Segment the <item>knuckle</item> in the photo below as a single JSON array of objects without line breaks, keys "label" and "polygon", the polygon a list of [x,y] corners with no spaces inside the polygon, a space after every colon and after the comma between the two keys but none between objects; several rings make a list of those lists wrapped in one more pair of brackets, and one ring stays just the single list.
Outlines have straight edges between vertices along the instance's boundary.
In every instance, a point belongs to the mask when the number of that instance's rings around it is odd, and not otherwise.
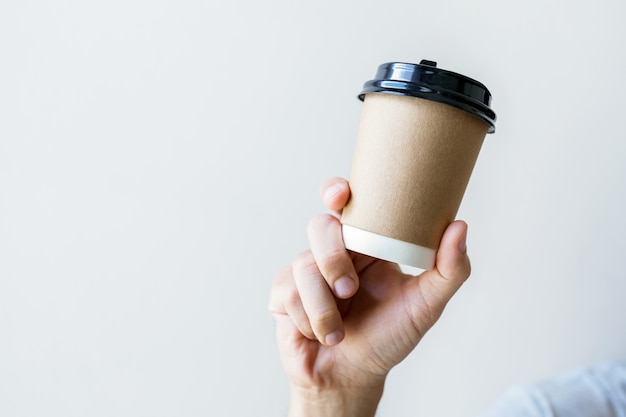
[{"label": "knuckle", "polygon": [[332,275],[332,271],[336,271],[338,276],[342,268],[342,264],[348,262],[349,258],[347,252],[342,248],[337,248],[335,249],[329,250],[321,256],[319,257],[318,264],[321,270],[325,272],[327,276],[328,275]]},{"label": "knuckle", "polygon": [[276,274],[276,275],[273,280],[272,286],[272,290],[284,284],[291,276],[291,265],[284,267]]},{"label": "knuckle", "polygon": [[321,214],[313,217],[308,223],[307,230],[310,234],[312,231],[328,227],[334,224],[339,220],[330,214]]},{"label": "knuckle", "polygon": [[339,315],[336,309],[326,309],[313,312],[310,316],[311,324],[318,334],[325,335],[329,332],[337,328],[339,323]]},{"label": "knuckle", "polygon": [[309,275],[316,272],[318,268],[314,257],[310,250],[302,253],[295,259],[292,266],[293,270],[304,273],[304,274]]},{"label": "knuckle", "polygon": [[286,306],[293,307],[299,306],[301,303],[301,298],[299,292],[295,286],[293,286],[285,292],[284,299],[284,303]]},{"label": "knuckle", "polygon": [[293,282],[291,271],[291,266],[288,266],[279,271],[276,276],[275,276],[270,290],[268,306],[268,310],[272,313],[279,313],[282,311],[281,307],[281,295],[286,287],[290,285],[290,281]]}]

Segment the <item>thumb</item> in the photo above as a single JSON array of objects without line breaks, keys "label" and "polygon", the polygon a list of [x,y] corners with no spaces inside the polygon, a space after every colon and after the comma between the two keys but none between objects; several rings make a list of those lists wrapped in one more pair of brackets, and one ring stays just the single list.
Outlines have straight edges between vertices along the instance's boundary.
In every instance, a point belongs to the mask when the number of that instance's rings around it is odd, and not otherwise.
[{"label": "thumb", "polygon": [[428,321],[431,327],[438,319],[447,303],[469,276],[471,271],[470,261],[466,251],[467,224],[462,221],[455,221],[448,226],[443,235],[436,258],[435,268],[431,271],[426,271],[412,283],[420,293],[429,313]]}]

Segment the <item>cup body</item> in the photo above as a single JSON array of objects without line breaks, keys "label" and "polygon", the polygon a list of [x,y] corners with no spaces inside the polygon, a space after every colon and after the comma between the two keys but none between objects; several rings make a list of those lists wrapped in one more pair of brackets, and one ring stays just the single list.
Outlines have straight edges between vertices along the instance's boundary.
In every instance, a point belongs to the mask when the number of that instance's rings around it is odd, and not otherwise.
[{"label": "cup body", "polygon": [[454,220],[484,139],[491,126],[483,119],[448,104],[412,96],[376,92],[365,94],[364,104],[350,176],[351,197],[342,214],[344,241],[347,249],[390,261],[425,269],[433,269],[438,247],[445,228]]}]

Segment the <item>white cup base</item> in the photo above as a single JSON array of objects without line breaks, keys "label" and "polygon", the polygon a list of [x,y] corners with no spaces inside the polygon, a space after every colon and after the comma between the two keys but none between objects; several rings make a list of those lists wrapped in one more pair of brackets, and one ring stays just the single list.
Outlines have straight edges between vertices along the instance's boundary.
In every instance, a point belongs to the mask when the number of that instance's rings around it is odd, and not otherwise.
[{"label": "white cup base", "polygon": [[377,234],[344,224],[342,226],[343,238],[346,249],[384,260],[418,268],[428,270],[433,270],[435,263],[436,251],[432,249]]}]

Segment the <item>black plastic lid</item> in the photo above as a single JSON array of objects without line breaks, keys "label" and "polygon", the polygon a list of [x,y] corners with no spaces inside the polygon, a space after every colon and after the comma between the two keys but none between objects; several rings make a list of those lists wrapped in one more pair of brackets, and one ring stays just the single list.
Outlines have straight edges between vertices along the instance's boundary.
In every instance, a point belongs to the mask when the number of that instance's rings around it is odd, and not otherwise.
[{"label": "black plastic lid", "polygon": [[493,133],[495,129],[496,114],[491,108],[491,95],[487,88],[479,82],[463,75],[435,67],[437,63],[432,61],[422,60],[420,64],[402,63],[395,62],[382,64],[378,67],[376,78],[365,83],[362,91],[358,97],[362,101],[367,93],[381,93],[394,94],[417,97],[451,105],[478,117],[490,125],[487,133]]}]

